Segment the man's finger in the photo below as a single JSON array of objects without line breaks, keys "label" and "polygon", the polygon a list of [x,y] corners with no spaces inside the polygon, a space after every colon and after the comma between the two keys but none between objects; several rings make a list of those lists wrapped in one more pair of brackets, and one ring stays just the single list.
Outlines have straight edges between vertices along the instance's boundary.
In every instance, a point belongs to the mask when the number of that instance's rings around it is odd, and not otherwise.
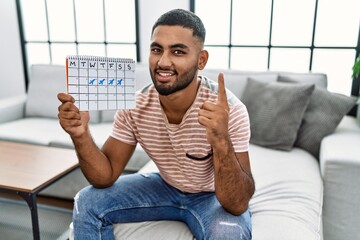
[{"label": "man's finger", "polygon": [[64,93],[59,93],[57,96],[59,100],[63,103],[66,102],[70,102],[74,103],[75,101],[75,100],[71,95]]},{"label": "man's finger", "polygon": [[217,103],[224,104],[228,105],[227,100],[226,90],[225,88],[224,77],[223,73],[219,73],[218,78],[218,96]]}]

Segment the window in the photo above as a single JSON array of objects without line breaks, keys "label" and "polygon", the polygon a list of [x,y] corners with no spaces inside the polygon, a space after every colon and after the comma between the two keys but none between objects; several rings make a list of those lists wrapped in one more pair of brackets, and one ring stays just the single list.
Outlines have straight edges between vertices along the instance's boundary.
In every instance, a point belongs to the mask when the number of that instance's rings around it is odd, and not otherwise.
[{"label": "window", "polygon": [[59,64],[64,65],[66,55],[92,55],[116,57],[132,58],[139,61],[137,33],[137,0],[60,0],[17,0],[17,5],[18,9],[24,56],[24,62],[27,68],[33,64]]},{"label": "window", "polygon": [[234,0],[220,1],[192,0],[192,9],[203,21],[207,31],[206,47],[210,53],[210,57],[207,67],[212,68],[229,68],[243,70],[265,71],[263,70],[306,72],[310,71],[327,73],[328,79],[328,87],[329,91],[341,93],[347,95],[359,95],[358,83],[353,83],[351,73],[355,58],[360,52],[360,43],[359,36],[360,32],[359,17],[360,1],[356,0],[333,1],[317,0],[290,1],[284,0]]}]

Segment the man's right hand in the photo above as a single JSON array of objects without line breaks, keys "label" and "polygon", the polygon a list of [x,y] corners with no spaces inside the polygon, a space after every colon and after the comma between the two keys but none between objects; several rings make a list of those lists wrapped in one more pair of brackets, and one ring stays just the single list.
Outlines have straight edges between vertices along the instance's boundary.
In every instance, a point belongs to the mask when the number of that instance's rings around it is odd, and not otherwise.
[{"label": "man's right hand", "polygon": [[71,95],[63,93],[59,93],[57,96],[61,103],[61,104],[58,108],[58,116],[60,124],[65,131],[73,138],[78,138],[85,134],[88,130],[88,126],[90,115],[89,117],[89,112],[80,112],[78,108],[74,105],[75,99]]}]

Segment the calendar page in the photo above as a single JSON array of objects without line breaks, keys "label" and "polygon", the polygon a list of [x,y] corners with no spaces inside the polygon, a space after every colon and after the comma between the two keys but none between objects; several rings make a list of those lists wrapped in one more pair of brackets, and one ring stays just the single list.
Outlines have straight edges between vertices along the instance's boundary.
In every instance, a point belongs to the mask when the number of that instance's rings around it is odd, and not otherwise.
[{"label": "calendar page", "polygon": [[77,56],[67,56],[66,60],[67,92],[74,97],[76,106],[78,107],[80,111],[100,110],[123,109],[130,109],[135,108],[136,104],[135,93],[135,60],[124,58],[113,58],[93,56]]}]

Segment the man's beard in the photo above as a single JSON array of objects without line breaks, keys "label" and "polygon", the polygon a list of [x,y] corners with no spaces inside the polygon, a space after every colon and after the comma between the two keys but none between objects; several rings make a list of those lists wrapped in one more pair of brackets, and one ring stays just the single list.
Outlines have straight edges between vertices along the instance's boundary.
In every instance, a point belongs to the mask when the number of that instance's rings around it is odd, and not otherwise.
[{"label": "man's beard", "polygon": [[150,69],[150,74],[153,82],[156,89],[160,95],[167,96],[171,94],[186,88],[193,80],[197,72],[197,66],[194,66],[193,68],[184,75],[180,76],[178,74],[176,80],[172,85],[168,85],[160,84],[156,81],[155,75],[156,77],[156,71],[159,70],[167,70],[169,69],[164,69],[158,68],[153,71]]}]

